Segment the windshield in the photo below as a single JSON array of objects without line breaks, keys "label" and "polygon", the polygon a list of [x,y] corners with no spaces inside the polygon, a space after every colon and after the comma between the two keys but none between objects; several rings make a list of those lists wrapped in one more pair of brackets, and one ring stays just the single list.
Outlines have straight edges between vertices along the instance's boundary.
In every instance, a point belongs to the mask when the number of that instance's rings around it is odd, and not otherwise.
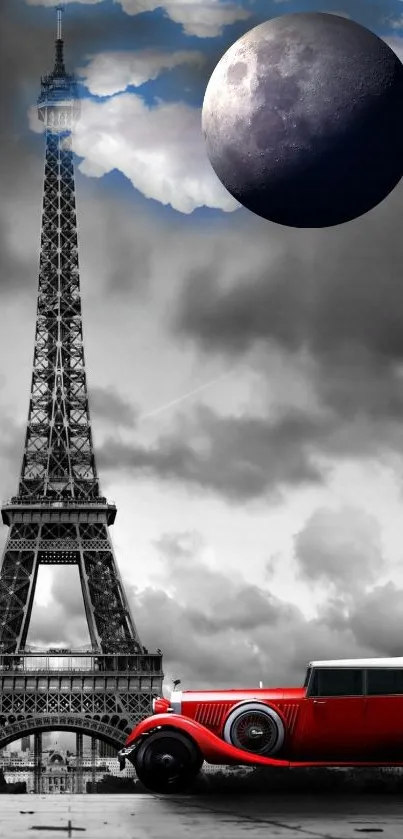
[{"label": "windshield", "polygon": [[312,667],[308,667],[305,679],[303,686],[305,689],[308,685],[309,681],[312,670]]}]

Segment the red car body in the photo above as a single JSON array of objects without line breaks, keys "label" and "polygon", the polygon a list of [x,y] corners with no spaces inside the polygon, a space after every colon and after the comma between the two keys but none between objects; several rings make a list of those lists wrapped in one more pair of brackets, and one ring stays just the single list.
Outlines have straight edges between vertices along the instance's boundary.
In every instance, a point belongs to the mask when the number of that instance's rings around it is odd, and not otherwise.
[{"label": "red car body", "polygon": [[[154,699],[154,714],[138,724],[127,739],[125,747],[120,753],[120,761],[126,756],[134,763],[140,777],[152,788],[154,771],[162,773],[161,760],[168,766],[172,737],[189,741],[194,747],[194,766],[199,768],[203,760],[213,764],[269,766],[316,766],[403,765],[403,658],[390,659],[369,659],[316,662],[309,663],[304,687],[201,691],[174,691],[169,699]],[[136,760],[139,747],[143,743],[141,755],[148,756],[144,743],[153,734],[148,757],[159,752],[157,763],[149,762],[148,773],[144,774],[142,760]],[[178,775],[171,788],[179,789]]]}]

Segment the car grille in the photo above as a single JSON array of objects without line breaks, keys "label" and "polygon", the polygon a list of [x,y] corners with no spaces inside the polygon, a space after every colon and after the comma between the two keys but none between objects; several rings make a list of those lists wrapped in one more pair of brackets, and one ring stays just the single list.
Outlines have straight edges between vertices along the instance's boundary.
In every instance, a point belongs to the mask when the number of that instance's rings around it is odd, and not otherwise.
[{"label": "car grille", "polygon": [[224,703],[200,703],[197,708],[194,719],[202,725],[216,729],[221,728],[222,723],[224,718],[235,703],[232,701]]},{"label": "car grille", "polygon": [[294,730],[296,723],[300,707],[298,703],[288,704],[283,704],[278,703],[276,707],[282,713],[286,723],[287,734],[292,734]]}]

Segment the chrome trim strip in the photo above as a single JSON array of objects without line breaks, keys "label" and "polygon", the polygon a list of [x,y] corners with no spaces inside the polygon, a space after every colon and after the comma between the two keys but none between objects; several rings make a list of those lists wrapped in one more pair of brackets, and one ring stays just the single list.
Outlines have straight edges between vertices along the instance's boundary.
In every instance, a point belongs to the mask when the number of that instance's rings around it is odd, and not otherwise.
[{"label": "chrome trim strip", "polygon": [[182,712],[182,691],[172,691],[171,694],[170,701],[173,712],[180,715]]}]

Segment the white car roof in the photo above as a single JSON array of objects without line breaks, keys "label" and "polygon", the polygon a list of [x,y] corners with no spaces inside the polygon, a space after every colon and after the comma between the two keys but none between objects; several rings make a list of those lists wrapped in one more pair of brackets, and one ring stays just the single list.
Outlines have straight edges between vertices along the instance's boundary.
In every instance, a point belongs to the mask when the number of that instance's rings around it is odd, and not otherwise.
[{"label": "white car roof", "polygon": [[377,658],[349,659],[314,661],[309,662],[309,667],[328,668],[398,668],[403,669],[403,657],[394,657],[390,658]]}]

